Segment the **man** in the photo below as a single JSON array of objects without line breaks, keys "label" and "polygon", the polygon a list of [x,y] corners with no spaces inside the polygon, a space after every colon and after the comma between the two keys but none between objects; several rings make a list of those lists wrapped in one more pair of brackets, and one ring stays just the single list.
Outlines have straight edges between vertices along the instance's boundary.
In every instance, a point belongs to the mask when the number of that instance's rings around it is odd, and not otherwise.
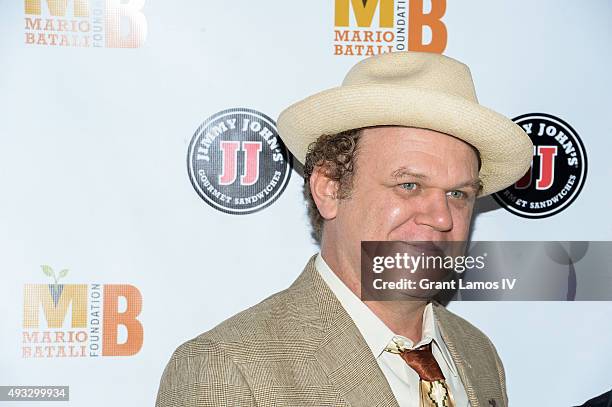
[{"label": "man", "polygon": [[278,119],[278,130],[290,150],[304,165],[305,193],[315,236],[322,250],[311,258],[293,285],[178,347],[163,373],[156,406],[175,406],[507,406],[504,371],[493,345],[482,332],[433,301],[360,301],[360,241],[467,241],[475,199],[506,187],[521,177],[531,165],[532,145],[528,137],[510,120],[477,104],[469,69],[458,61],[436,54],[403,52],[385,54],[363,60],[351,69],[340,87],[318,93],[287,108]]}]

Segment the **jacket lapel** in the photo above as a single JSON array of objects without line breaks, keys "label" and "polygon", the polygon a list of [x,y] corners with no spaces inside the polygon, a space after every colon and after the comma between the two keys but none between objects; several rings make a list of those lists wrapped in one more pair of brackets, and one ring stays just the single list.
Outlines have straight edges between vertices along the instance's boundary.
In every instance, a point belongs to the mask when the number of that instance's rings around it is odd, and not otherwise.
[{"label": "jacket lapel", "polygon": [[[303,294],[312,296],[312,301],[316,303],[316,307],[307,307],[318,312],[318,318],[322,325],[322,337],[314,356],[328,376],[329,380],[348,404],[353,407],[399,407],[386,379],[367,344],[350,317],[316,270],[313,256],[308,263],[303,273],[290,288],[296,290]],[[312,320],[313,315],[302,315],[307,320]]]},{"label": "jacket lapel", "polygon": [[[486,386],[481,386],[481,377],[486,370],[484,366],[473,366],[473,362],[483,359],[481,344],[475,344],[473,338],[469,337],[456,322],[451,317],[451,313],[438,303],[434,302],[433,305],[434,314],[437,320],[441,334],[456,367],[467,394],[471,407],[505,407],[506,405],[503,399],[495,399]],[[471,347],[480,348],[475,350]]]}]

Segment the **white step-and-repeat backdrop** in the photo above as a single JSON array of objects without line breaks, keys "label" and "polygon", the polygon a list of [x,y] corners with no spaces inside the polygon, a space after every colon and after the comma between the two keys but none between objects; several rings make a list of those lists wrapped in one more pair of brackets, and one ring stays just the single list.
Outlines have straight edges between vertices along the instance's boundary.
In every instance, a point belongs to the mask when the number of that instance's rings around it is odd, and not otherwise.
[{"label": "white step-and-repeat backdrop", "polygon": [[[393,50],[441,51],[470,65],[480,102],[520,122],[538,147],[534,160],[541,168],[539,179],[526,178],[495,198],[481,199],[472,238],[478,240],[612,240],[612,169],[611,78],[612,3],[607,1],[367,0],[307,1],[5,0],[0,3],[0,262],[3,277],[0,286],[0,385],[70,385],[70,406],[153,405],[163,368],[177,345],[290,284],[317,248],[311,241],[301,189],[302,179],[276,132],[274,121],[283,108],[309,94],[339,84],[349,67],[365,56]],[[475,324],[493,339],[506,366],[511,406],[577,405],[612,388],[612,304],[604,302],[454,302],[449,307]],[[221,178],[219,159],[233,155],[240,162]]]}]

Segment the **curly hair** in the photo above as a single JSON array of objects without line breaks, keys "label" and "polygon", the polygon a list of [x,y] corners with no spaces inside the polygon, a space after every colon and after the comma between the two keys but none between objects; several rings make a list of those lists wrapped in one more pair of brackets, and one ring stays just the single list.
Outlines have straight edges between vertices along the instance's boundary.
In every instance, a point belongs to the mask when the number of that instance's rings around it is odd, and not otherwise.
[{"label": "curly hair", "polygon": [[320,245],[324,220],[320,214],[310,190],[310,178],[315,168],[321,166],[327,177],[338,182],[337,199],[346,199],[350,197],[359,139],[363,129],[354,129],[334,134],[321,136],[314,142],[309,145],[303,169],[304,175],[303,195],[307,203],[308,216],[312,227],[311,237]]}]

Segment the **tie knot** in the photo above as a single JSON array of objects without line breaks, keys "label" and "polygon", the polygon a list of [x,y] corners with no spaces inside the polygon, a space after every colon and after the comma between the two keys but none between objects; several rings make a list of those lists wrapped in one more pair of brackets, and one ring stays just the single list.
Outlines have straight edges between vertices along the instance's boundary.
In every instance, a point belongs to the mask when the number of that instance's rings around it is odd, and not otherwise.
[{"label": "tie knot", "polygon": [[416,371],[420,378],[423,380],[429,381],[444,380],[444,376],[438,364],[433,355],[432,351],[431,342],[427,344],[411,350],[404,350],[399,354],[411,368]]}]

